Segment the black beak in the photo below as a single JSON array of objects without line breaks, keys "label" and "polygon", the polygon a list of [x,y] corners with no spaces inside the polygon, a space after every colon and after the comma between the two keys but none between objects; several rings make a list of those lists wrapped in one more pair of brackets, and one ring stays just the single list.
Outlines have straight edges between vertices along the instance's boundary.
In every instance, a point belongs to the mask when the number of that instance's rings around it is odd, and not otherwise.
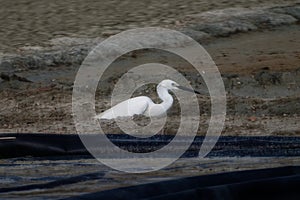
[{"label": "black beak", "polygon": [[195,90],[182,86],[177,86],[177,88],[182,90],[187,91],[198,94],[201,94],[199,91]]}]

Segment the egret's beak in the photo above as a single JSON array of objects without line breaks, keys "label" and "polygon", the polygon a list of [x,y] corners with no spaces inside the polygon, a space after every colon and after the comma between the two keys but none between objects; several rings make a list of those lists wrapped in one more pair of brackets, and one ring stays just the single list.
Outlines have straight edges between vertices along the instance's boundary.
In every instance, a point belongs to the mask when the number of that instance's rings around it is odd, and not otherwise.
[{"label": "egret's beak", "polygon": [[177,86],[177,88],[182,90],[187,91],[198,94],[201,94],[199,91],[195,90],[182,86],[178,85],[180,86]]}]

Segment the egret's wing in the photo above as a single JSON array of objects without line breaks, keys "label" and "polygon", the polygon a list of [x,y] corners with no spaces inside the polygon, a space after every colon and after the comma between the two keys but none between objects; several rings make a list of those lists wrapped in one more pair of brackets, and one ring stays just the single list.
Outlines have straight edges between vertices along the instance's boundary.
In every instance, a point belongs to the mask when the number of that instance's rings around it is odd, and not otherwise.
[{"label": "egret's wing", "polygon": [[144,114],[147,109],[149,105],[150,98],[142,96],[141,97],[137,97],[126,100],[118,104],[107,110],[99,115],[96,116],[96,118],[103,119],[111,119],[119,117],[125,117],[132,116],[136,114],[138,115],[140,114]]}]

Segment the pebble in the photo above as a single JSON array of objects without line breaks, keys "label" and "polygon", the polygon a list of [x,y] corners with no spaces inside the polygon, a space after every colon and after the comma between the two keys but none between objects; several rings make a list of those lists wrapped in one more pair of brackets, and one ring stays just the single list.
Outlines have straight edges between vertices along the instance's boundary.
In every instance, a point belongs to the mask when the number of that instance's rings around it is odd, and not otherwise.
[{"label": "pebble", "polygon": [[253,116],[252,116],[248,118],[248,121],[254,122],[257,121],[257,117]]}]

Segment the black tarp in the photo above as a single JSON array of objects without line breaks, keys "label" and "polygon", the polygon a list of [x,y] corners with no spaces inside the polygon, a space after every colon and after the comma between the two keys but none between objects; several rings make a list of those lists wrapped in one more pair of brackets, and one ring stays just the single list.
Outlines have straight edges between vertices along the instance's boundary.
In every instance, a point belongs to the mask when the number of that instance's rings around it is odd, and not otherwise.
[{"label": "black tarp", "polygon": [[[61,156],[84,155],[91,156],[82,143],[79,136],[75,134],[26,134],[22,133],[18,134],[10,134],[0,134],[0,158],[8,158],[30,156],[34,157],[51,156]],[[282,156],[300,156],[300,137],[280,137],[268,136],[242,137],[224,136],[219,138],[218,142],[208,156],[251,156],[255,157]],[[149,139],[134,138],[127,135],[120,135],[112,134],[107,136],[114,144],[130,151],[141,152],[145,152],[155,150],[155,148],[168,144],[173,137],[168,135],[162,136],[156,136]],[[197,156],[204,137],[200,137],[196,137],[193,143],[183,156],[186,157],[192,157]],[[97,137],[97,135],[90,134],[88,137]],[[97,148],[102,148],[98,146]]]},{"label": "black tarp", "polygon": [[[300,167],[292,166],[272,169],[255,170],[191,177],[154,183],[121,188],[71,197],[70,199],[214,199],[300,199]],[[0,134],[0,158],[8,158],[28,156],[51,158],[48,156],[58,156],[54,159],[61,157],[65,159],[70,156],[85,157],[90,155],[82,143],[78,135],[74,134],[67,135],[51,134]],[[215,147],[209,156],[274,156],[300,156],[300,138],[296,137],[271,137],[220,137]],[[38,184],[33,184],[4,188],[0,188],[0,193],[25,191],[37,189],[49,189],[87,181],[100,179],[105,175],[101,172],[97,173],[84,174],[73,177],[64,178],[55,181]],[[137,149],[144,151],[154,146],[166,145],[173,138],[170,136],[161,136],[148,139],[141,139],[129,138],[123,135],[106,135],[115,144],[129,149],[133,146]],[[194,142],[184,156],[196,156],[204,137],[196,137]],[[97,135],[89,135],[89,137],[97,137]]]},{"label": "black tarp", "polygon": [[300,167],[281,167],[281,168],[254,170],[218,174],[183,178],[173,180],[159,182],[104,191],[68,198],[65,200],[85,199],[113,199],[134,200],[141,199],[162,200],[171,199],[175,200],[190,199],[194,199],[217,200],[221,199],[240,200],[252,200],[261,199],[265,200],[269,199],[276,200],[296,200],[300,199]]}]

